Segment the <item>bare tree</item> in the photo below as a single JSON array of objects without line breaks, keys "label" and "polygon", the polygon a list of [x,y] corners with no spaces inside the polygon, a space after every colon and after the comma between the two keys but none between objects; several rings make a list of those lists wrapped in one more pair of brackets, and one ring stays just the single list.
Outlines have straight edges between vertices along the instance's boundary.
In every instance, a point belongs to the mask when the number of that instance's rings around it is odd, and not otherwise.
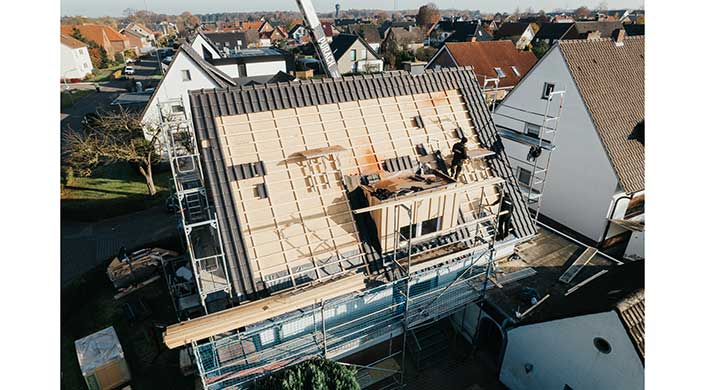
[{"label": "bare tree", "polygon": [[158,162],[162,153],[161,134],[161,129],[148,129],[147,134],[150,138],[146,139],[140,121],[139,115],[120,108],[117,112],[102,112],[91,127],[82,131],[70,129],[65,131],[64,136],[66,147],[63,160],[75,170],[78,174],[86,176],[90,174],[93,169],[99,166],[121,161],[137,164],[140,173],[144,178],[150,195],[156,194],[156,189],[153,178],[152,165]]},{"label": "bare tree", "polygon": [[585,6],[581,6],[574,11],[576,17],[581,18],[585,18],[590,16],[591,15],[591,11]]},{"label": "bare tree", "polygon": [[434,25],[441,19],[440,11],[436,5],[432,3],[430,3],[420,7],[417,14],[416,19],[416,25],[422,27],[426,30],[430,29]]}]

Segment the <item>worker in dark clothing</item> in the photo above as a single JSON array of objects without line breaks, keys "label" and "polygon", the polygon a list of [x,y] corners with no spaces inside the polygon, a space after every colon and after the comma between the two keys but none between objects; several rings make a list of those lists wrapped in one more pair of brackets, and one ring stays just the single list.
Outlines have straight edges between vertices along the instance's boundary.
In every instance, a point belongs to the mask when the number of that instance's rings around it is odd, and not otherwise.
[{"label": "worker in dark clothing", "polygon": [[467,138],[463,136],[459,142],[453,145],[452,149],[453,157],[451,165],[453,171],[454,179],[457,180],[462,170],[463,162],[468,159],[466,147]]},{"label": "worker in dark clothing", "polygon": [[513,211],[514,206],[512,201],[508,194],[505,193],[503,197],[502,203],[500,209],[500,213],[507,212],[499,216],[499,230],[497,238],[501,240],[505,238],[509,235],[509,230],[511,226],[511,214]]}]

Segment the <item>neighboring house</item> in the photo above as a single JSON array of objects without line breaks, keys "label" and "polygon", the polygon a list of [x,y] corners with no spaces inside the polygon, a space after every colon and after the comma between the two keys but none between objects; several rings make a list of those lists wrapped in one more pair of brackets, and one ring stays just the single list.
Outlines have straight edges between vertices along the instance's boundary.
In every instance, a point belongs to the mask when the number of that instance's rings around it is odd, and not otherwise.
[{"label": "neighboring house", "polygon": [[519,51],[511,41],[499,41],[450,43],[444,44],[438,52],[428,61],[427,68],[434,69],[448,67],[457,67],[472,66],[477,76],[481,86],[494,87],[493,83],[484,84],[486,79],[499,79],[498,90],[485,92],[495,94],[497,100],[501,100],[521,79],[533,67],[537,60],[534,54],[529,51]]},{"label": "neighboring house", "polygon": [[645,25],[643,24],[639,24],[632,23],[628,24],[624,24],[624,29],[626,33],[627,36],[641,36],[645,35]]},{"label": "neighboring house", "polygon": [[[243,49],[237,52],[235,56],[225,57],[211,46],[209,42],[199,33],[192,43],[201,46],[197,52],[188,42],[180,46],[164,76],[155,89],[154,93],[143,111],[141,122],[147,139],[151,138],[152,130],[159,122],[159,115],[158,104],[169,101],[170,111],[174,116],[183,113],[190,116],[189,96],[187,92],[200,89],[223,88],[288,80],[293,78],[287,78],[288,72],[293,69],[288,53],[272,48]],[[204,49],[210,56],[207,61],[201,54]],[[177,104],[173,99],[182,99],[183,104]]]},{"label": "neighboring house", "polygon": [[[251,33],[241,31],[225,32],[215,32],[203,33],[205,38],[209,39],[214,47],[223,52],[231,50],[238,50],[249,47],[252,42],[253,44],[252,38],[256,37],[255,42],[259,39],[258,34],[255,34],[253,29]],[[250,36],[248,40],[248,35]]]},{"label": "neighboring house", "polygon": [[350,34],[338,34],[333,40],[331,44],[331,49],[336,60],[341,74],[354,73],[360,73],[381,72],[383,69],[383,60],[369,44],[358,35]]},{"label": "neighboring house", "polygon": [[120,33],[127,37],[131,47],[135,48],[141,53],[147,53],[153,51],[156,44],[155,32],[142,25],[134,23],[130,23],[125,28],[120,31]]},{"label": "neighboring house", "polygon": [[493,35],[495,40],[511,40],[515,45],[518,50],[524,50],[531,42],[535,34],[529,22],[516,22],[514,23],[503,23],[497,31],[495,31]]},{"label": "neighboring house", "polygon": [[301,24],[297,24],[293,27],[292,27],[288,33],[288,38],[297,42],[298,43],[305,43],[309,37],[307,29]]},{"label": "neighboring house", "polygon": [[366,43],[377,52],[379,52],[380,44],[381,46],[382,39],[376,26],[369,23],[363,24],[354,24],[345,26],[345,31],[350,34],[354,34],[358,35],[363,38]]},{"label": "neighboring house", "polygon": [[469,22],[465,21],[458,21],[460,22],[455,22],[450,25],[450,31],[446,31],[446,27],[442,27],[440,31],[432,31],[429,37],[429,42],[431,46],[437,46],[446,42],[463,42],[486,41],[492,40],[492,36],[483,28],[481,23],[477,21],[473,21]]},{"label": "neighboring house", "polygon": [[484,29],[491,34],[493,34],[498,28],[498,27],[497,23],[493,20],[483,20],[485,19],[481,20],[481,23]]},{"label": "neighboring house", "polygon": [[168,36],[177,35],[178,33],[178,29],[175,23],[166,21],[161,21],[163,22],[159,22],[157,26],[163,36]]},{"label": "neighboring house", "polygon": [[260,38],[260,42],[262,46],[269,46],[279,41],[286,40],[287,38],[287,33],[282,31],[280,27],[278,27],[272,30],[259,33]]},{"label": "neighboring house", "polygon": [[378,27],[378,31],[382,39],[386,38],[387,33],[389,32],[391,28],[395,27],[408,28],[413,27],[416,25],[414,21],[399,21],[401,20],[394,21],[390,20],[386,20]]},{"label": "neighboring house", "polygon": [[[532,45],[536,45],[540,42],[544,42],[551,46],[552,46],[554,42],[558,41],[564,38],[568,32],[572,29],[574,23],[563,22],[559,23],[546,23],[542,24],[539,30],[535,35],[532,41]],[[567,39],[577,39],[577,36],[574,36]]]},{"label": "neighboring house", "polygon": [[614,267],[607,272],[567,295],[551,295],[528,316],[517,325],[506,331],[506,346],[501,366],[500,381],[513,390],[549,389],[644,389],[645,331],[644,261],[637,261]]},{"label": "neighboring house", "polygon": [[[196,51],[201,58],[208,60],[215,58],[220,58],[224,57],[226,48],[233,44],[238,45],[238,40],[240,45],[243,45],[240,34],[224,33],[207,33],[199,30],[192,38],[189,43],[191,48]],[[214,36],[208,36],[211,34]]]},{"label": "neighboring house", "polygon": [[93,68],[86,44],[66,34],[60,34],[61,50],[61,79],[83,79],[88,74],[92,72]]},{"label": "neighboring house", "polygon": [[74,28],[75,29],[79,30],[82,36],[89,40],[93,41],[98,45],[104,48],[110,60],[115,60],[115,55],[122,52],[131,47],[130,43],[127,37],[109,26],[90,24],[85,24],[81,25],[61,25],[61,33],[67,35],[72,36]]},{"label": "neighboring house", "polygon": [[[507,153],[512,159],[520,183],[529,197],[540,203],[540,212],[547,222],[561,225],[590,245],[606,248],[627,244],[625,256],[643,259],[644,213],[644,37],[625,37],[622,30],[612,38],[560,41],[550,49],[495,110],[495,119]],[[536,160],[538,165],[546,167],[548,155],[551,163],[544,176],[531,174],[534,163],[528,152],[538,146],[545,151],[555,149],[552,153],[541,153]],[[552,92],[565,91],[560,119],[554,119],[559,113],[560,96]],[[548,112],[545,128],[543,112]],[[539,191],[532,177],[540,182]],[[539,146],[538,137],[545,139]]]},{"label": "neighboring house", "polygon": [[401,50],[408,50],[413,51],[424,46],[425,34],[421,28],[417,27],[391,27],[381,44],[381,52],[387,52],[394,48]]}]

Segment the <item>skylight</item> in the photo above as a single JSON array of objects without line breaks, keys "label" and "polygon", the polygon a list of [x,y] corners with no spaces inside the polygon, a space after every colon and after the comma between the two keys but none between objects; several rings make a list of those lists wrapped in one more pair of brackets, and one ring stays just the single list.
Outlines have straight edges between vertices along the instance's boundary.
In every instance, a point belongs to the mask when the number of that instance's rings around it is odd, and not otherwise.
[{"label": "skylight", "polygon": [[497,67],[494,68],[499,78],[505,78],[506,76],[506,75],[501,68]]},{"label": "skylight", "polygon": [[515,66],[511,66],[511,68],[514,73],[517,77],[521,77],[521,75],[519,71]]}]

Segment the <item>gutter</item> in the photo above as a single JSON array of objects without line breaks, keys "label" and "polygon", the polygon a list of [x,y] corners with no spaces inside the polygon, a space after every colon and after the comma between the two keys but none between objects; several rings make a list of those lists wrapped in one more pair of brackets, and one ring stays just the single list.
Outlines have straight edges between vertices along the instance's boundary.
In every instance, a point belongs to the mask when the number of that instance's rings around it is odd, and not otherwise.
[{"label": "gutter", "polygon": [[[537,224],[543,228],[551,231],[577,244],[585,247],[589,247],[589,245],[585,244],[578,240],[559,231],[537,220]],[[624,262],[604,253],[597,249],[597,254],[602,256],[620,265],[624,264]]]}]

